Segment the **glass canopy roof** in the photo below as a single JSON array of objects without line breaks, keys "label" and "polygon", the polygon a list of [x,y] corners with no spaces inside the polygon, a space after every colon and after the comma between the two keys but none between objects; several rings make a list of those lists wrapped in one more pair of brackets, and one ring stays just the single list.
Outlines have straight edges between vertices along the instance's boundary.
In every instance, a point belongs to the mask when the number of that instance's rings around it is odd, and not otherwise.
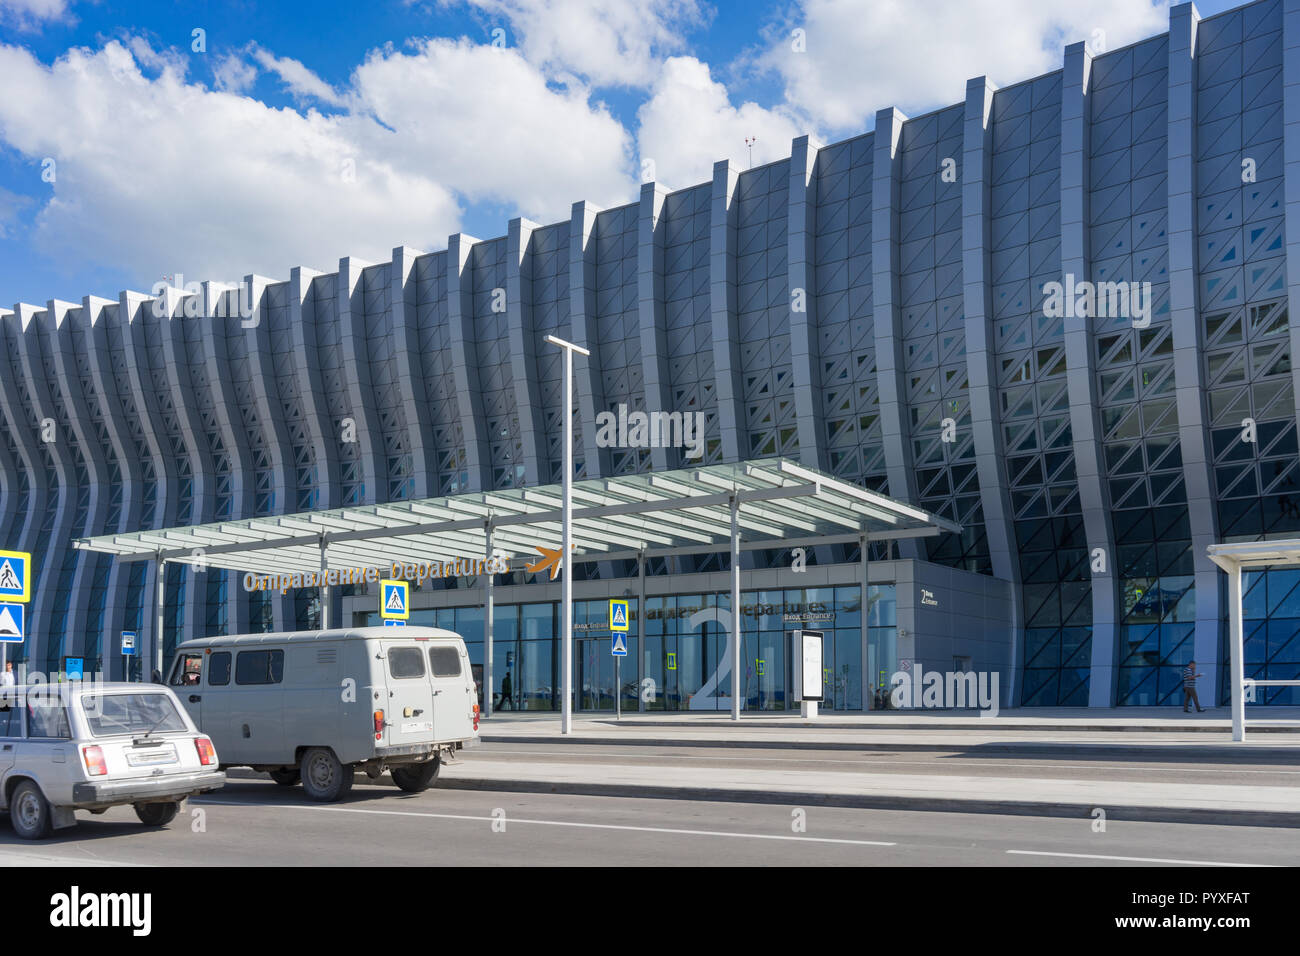
[{"label": "glass canopy roof", "polygon": [[[739,535],[746,548],[779,547],[828,539],[854,540],[864,532],[873,541],[960,531],[959,527],[930,513],[782,458],[775,458],[647,474],[574,481],[572,488],[574,561],[607,559],[728,549],[731,541],[731,497],[739,499]],[[485,558],[490,525],[493,555],[537,560],[540,547],[560,549],[562,488],[557,484],[257,518],[78,539],[74,547],[114,555],[125,561],[158,559],[260,574],[302,573],[320,570],[324,548],[331,567],[381,567],[392,562],[448,561]]]}]

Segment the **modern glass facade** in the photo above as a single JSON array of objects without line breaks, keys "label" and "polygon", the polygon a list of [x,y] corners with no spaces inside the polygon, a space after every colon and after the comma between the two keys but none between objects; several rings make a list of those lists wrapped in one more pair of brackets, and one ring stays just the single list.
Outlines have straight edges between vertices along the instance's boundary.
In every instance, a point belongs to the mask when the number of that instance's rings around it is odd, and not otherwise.
[{"label": "modern glass facade", "polygon": [[[1006,87],[976,77],[962,102],[913,118],[882,108],[872,130],[833,145],[795,139],[789,158],[748,170],[719,161],[710,180],[676,189],[645,182],[638,199],[609,210],[576,201],[570,220],[540,226],[517,218],[495,239],[452,236],[440,252],[396,248],[390,261],[245,280],[250,316],[239,315],[235,292],[215,286],[0,310],[0,546],[35,553],[32,638],[15,653],[34,667],[53,668],[69,653],[100,669],[124,629],[151,643],[157,571],[70,548],[74,538],[298,511],[543,485],[561,479],[561,359],[543,340],[553,332],[593,351],[576,369],[575,472],[590,479],[694,465],[681,448],[598,448],[596,414],[627,409],[703,414],[705,464],[781,454],[959,522],[962,533],[898,544],[901,555],[1011,581],[1015,596],[1016,704],[1109,706],[1177,703],[1177,669],[1194,656],[1225,694],[1225,582],[1204,554],[1209,543],[1300,534],[1297,349],[1300,333],[1300,203],[1286,204],[1287,178],[1300,177],[1300,22],[1277,0],[1261,0],[1209,18],[1173,6],[1169,32],[1114,51],[1069,44],[1059,70]],[[314,594],[248,595],[234,573],[173,566],[165,571],[164,647],[217,631],[309,626]],[[646,646],[636,648],[638,676],[656,681],[658,707],[718,705],[708,684],[722,640],[707,623],[698,636],[647,606]],[[1257,624],[1247,651],[1247,676],[1284,674],[1297,658],[1287,589],[1270,574],[1250,578]],[[519,619],[516,658],[521,707],[541,706],[555,662],[538,621]],[[767,625],[765,617],[752,633],[751,707],[785,706]],[[842,646],[836,629],[833,672],[850,675],[834,706],[860,707],[883,669]],[[654,578],[723,568],[720,555],[676,555],[647,562]],[[1045,306],[1051,283],[1098,290],[1061,315]],[[615,692],[598,654],[584,664],[595,703]],[[810,547],[811,564],[853,564],[855,545]],[[581,565],[583,579],[625,579],[632,562]],[[786,556],[747,554],[746,568],[779,568]],[[697,594],[702,609],[726,598]]]},{"label": "modern glass facade", "polygon": [[[616,678],[608,600],[574,600],[575,709],[612,712],[619,686],[626,711],[731,711],[731,684],[727,630],[731,617],[729,593],[697,593],[647,597],[644,622],[637,597],[629,597],[631,616],[626,649]],[[789,631],[799,627],[823,631],[824,700],[824,711],[873,710],[874,695],[897,669],[897,611],[894,585],[873,585],[869,588],[867,628],[864,647],[860,586],[741,591],[743,645],[741,651],[744,710],[781,711],[799,706],[790,697]],[[493,710],[559,710],[561,652],[558,602],[493,605]],[[476,605],[433,609],[412,608],[410,624],[452,629],[465,638],[478,681],[485,674],[484,607]],[[377,611],[368,618],[368,624],[380,624]]]}]

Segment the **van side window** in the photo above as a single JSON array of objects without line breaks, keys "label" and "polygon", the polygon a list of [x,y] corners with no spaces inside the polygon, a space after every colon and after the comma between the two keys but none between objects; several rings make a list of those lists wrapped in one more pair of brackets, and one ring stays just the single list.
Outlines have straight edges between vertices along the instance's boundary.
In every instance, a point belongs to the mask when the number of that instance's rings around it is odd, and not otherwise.
[{"label": "van side window", "polygon": [[34,703],[29,700],[27,710],[28,738],[46,738],[71,739],[71,731],[66,712],[66,708],[63,704],[50,701],[38,701]]},{"label": "van side window", "polygon": [[22,737],[21,715],[22,711],[17,701],[12,699],[0,708],[0,737]]},{"label": "van side window", "polygon": [[460,654],[458,648],[451,646],[436,646],[429,649],[430,666],[435,677],[453,677],[461,675],[462,671]]},{"label": "van side window", "polygon": [[209,656],[208,682],[209,686],[225,686],[229,684],[231,673],[231,652],[215,652]]},{"label": "van side window", "polygon": [[173,668],[170,686],[197,686],[200,682],[203,655],[196,653],[182,654],[179,664]]},{"label": "van side window", "polygon": [[418,648],[405,647],[389,648],[388,654],[389,668],[391,676],[396,679],[419,678],[423,677],[425,672],[422,654]]},{"label": "van side window", "polygon": [[243,651],[236,654],[235,681],[236,685],[254,685],[280,683],[282,679],[284,652],[278,649],[270,650]]}]

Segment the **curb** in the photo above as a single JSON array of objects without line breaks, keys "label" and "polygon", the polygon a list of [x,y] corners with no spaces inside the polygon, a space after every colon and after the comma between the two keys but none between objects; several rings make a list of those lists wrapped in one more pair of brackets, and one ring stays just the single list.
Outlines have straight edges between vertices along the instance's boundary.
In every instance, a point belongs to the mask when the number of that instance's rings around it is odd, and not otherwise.
[{"label": "curb", "polygon": [[1227,744],[1188,742],[1158,743],[1151,742],[1129,743],[1002,741],[975,744],[915,742],[857,742],[831,739],[816,741],[738,740],[727,738],[629,738],[614,736],[588,737],[560,737],[480,733],[480,740],[490,743],[526,744],[692,748],[764,749],[892,753],[897,751],[1039,754],[1061,757],[1070,756],[1122,755],[1162,757],[1170,761],[1183,757],[1218,758],[1240,763],[1279,761],[1294,763],[1300,761],[1300,739],[1295,745],[1262,747]]},{"label": "curb", "polygon": [[[927,731],[1023,732],[1090,733],[1207,733],[1230,734],[1232,725],[1214,726],[1193,722],[1186,725],[1095,724],[1023,725],[1018,724],[934,722],[919,723],[915,722],[847,723],[826,724],[809,721],[771,721],[763,719],[749,722],[737,728],[745,731],[768,729],[884,732]],[[637,720],[623,725],[611,719],[591,722],[612,728],[625,727],[632,729],[655,727],[691,730],[699,729],[683,722]],[[1292,726],[1263,725],[1257,726],[1247,723],[1248,734],[1292,734],[1300,743],[1300,724]],[[718,729],[722,724],[712,722],[701,725],[706,729]],[[483,722],[484,730],[490,730],[492,717]]]},{"label": "curb", "polygon": [[[806,805],[844,808],[959,813],[971,813],[1091,819],[1096,806],[1091,804],[1005,800],[940,798],[863,794],[829,794],[806,791],[778,791],[697,787],[482,779],[468,777],[439,777],[438,789],[707,801],[785,805]],[[1210,824],[1258,827],[1300,828],[1300,812],[1133,806],[1104,806],[1107,821]]]}]

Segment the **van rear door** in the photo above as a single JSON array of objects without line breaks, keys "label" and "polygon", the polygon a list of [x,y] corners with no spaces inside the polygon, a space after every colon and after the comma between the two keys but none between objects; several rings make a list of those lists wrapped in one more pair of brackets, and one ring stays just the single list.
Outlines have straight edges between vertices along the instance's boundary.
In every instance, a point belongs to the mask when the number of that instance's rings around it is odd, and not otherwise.
[{"label": "van rear door", "polygon": [[439,741],[462,741],[476,736],[473,726],[473,709],[477,701],[473,680],[469,673],[469,659],[463,643],[458,640],[435,640],[428,644],[430,681],[435,697],[435,732]]},{"label": "van rear door", "polygon": [[436,740],[434,724],[434,696],[427,676],[428,666],[424,651],[424,642],[408,641],[384,641],[384,675],[387,691],[385,739],[375,743],[390,746],[404,746],[432,743]]}]

